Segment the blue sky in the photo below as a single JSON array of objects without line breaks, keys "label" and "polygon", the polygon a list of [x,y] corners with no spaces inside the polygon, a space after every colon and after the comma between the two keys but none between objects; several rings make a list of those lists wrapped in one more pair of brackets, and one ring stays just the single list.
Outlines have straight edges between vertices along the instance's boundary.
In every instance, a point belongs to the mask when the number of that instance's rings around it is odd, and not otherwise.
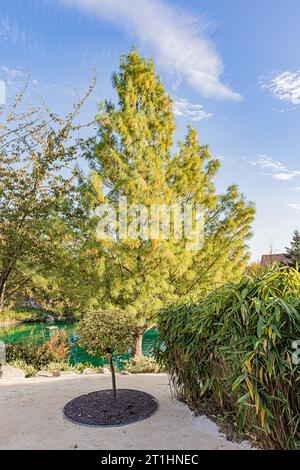
[{"label": "blue sky", "polygon": [[145,56],[152,56],[169,93],[174,97],[178,139],[184,136],[186,126],[189,122],[198,129],[201,143],[209,143],[213,155],[221,158],[222,166],[216,184],[220,191],[234,181],[258,207],[251,247],[253,260],[272,249],[280,253],[289,243],[292,232],[300,223],[300,53],[300,0],[83,0],[0,0],[0,102],[9,101],[25,80],[26,74],[30,74],[30,98],[35,101],[40,94],[58,112],[68,111],[76,95],[86,89],[92,78],[94,66],[98,75],[96,89],[83,110],[82,119],[94,118],[99,100],[114,97],[110,81],[112,72],[118,68],[120,54],[128,52],[134,44]]}]

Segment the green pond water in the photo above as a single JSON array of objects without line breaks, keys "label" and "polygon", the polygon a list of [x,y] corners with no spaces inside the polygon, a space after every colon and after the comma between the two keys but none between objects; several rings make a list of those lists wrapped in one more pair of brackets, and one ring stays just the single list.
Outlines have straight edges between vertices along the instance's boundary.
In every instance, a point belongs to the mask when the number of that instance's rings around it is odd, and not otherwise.
[{"label": "green pond water", "polygon": [[[76,334],[76,324],[59,322],[59,323],[50,324],[42,323],[32,323],[16,325],[12,327],[0,327],[0,341],[4,341],[6,343],[13,341],[26,342],[34,342],[41,343],[48,339],[57,330],[52,328],[55,327],[66,330],[68,334],[68,340],[72,346],[71,351],[70,363],[74,365],[80,363],[89,363],[95,366],[102,366],[106,361],[101,360],[101,358],[89,355],[86,351],[79,347],[77,343],[78,337]],[[159,335],[156,329],[154,328],[144,334],[142,347],[144,355],[149,356],[153,355],[153,350]],[[128,354],[115,357],[117,365],[122,369],[130,357],[130,351]]]}]

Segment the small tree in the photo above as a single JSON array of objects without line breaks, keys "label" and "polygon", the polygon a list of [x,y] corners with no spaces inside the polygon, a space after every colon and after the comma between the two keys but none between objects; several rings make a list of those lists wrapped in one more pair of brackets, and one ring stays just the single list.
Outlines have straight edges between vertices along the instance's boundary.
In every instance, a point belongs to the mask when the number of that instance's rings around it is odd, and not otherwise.
[{"label": "small tree", "polygon": [[118,310],[104,310],[86,314],[81,321],[78,330],[80,338],[80,346],[84,347],[89,354],[108,357],[112,376],[112,382],[113,396],[114,404],[116,401],[116,383],[113,356],[117,354],[125,354],[131,345],[132,318],[128,314]]},{"label": "small tree", "polygon": [[293,234],[293,238],[292,239],[290,248],[286,248],[286,253],[289,260],[292,265],[300,264],[300,234],[299,230],[295,230]]}]

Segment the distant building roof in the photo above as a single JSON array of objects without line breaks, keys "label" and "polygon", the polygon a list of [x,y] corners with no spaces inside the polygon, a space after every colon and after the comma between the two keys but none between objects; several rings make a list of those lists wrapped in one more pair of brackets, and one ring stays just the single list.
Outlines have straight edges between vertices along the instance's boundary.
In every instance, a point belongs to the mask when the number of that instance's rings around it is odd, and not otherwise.
[{"label": "distant building roof", "polygon": [[261,259],[261,265],[265,267],[266,267],[275,263],[284,264],[289,264],[290,262],[286,254],[271,254],[269,255],[263,255]]}]

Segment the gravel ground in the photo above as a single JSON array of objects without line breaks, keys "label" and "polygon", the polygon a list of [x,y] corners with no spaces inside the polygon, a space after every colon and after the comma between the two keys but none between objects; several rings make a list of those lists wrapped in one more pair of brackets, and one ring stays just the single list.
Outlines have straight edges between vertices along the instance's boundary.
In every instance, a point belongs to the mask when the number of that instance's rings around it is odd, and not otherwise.
[{"label": "gravel ground", "polygon": [[132,388],[150,393],[160,402],[157,412],[148,419],[122,427],[100,428],[87,427],[73,424],[63,417],[62,410],[65,404],[77,396],[110,387],[111,377],[92,373],[91,375],[63,375],[59,377],[40,377],[12,380],[0,380],[0,414],[1,418],[0,437],[0,449],[85,449],[108,450],[141,449],[186,450],[193,449],[197,450],[208,449],[224,450],[229,449],[249,449],[250,445],[246,443],[239,444],[230,442],[219,432],[217,426],[205,416],[195,417],[186,405],[171,398],[167,374],[157,374],[121,375],[116,378],[119,388]]}]

